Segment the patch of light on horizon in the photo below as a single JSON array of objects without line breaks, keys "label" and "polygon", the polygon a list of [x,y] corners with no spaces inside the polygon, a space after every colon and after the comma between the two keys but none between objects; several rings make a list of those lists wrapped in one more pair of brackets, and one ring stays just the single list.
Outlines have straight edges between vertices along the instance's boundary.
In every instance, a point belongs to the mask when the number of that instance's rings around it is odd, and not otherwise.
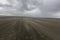
[{"label": "patch of light on horizon", "polygon": [[60,18],[60,12],[55,12],[57,13],[53,14],[54,17],[59,18]]},{"label": "patch of light on horizon", "polygon": [[1,15],[12,15],[10,14],[0,14]]}]

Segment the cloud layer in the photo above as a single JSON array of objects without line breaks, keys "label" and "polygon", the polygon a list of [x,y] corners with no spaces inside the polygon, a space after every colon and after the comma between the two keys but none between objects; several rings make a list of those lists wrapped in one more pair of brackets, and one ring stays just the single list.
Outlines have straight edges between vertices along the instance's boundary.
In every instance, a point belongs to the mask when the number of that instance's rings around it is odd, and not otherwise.
[{"label": "cloud layer", "polygon": [[60,0],[1,0],[0,3],[0,15],[8,16],[12,16],[10,15],[15,16],[13,15],[17,16],[21,16],[34,17],[43,17],[56,18],[60,18]]}]

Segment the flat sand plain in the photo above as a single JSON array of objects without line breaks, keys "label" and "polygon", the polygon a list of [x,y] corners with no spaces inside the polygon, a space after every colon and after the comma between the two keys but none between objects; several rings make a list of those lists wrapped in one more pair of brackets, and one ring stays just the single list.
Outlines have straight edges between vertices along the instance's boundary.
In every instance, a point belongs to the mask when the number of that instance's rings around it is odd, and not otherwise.
[{"label": "flat sand plain", "polygon": [[37,18],[23,17],[11,17],[13,16],[9,17],[7,16],[5,17],[0,17],[0,40],[60,40],[60,19],[56,18]]}]

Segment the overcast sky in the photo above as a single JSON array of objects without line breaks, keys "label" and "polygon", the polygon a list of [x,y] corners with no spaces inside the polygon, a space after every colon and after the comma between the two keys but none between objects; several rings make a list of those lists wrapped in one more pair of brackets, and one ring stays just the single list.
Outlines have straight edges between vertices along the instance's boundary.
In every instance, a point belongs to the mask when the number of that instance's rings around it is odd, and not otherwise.
[{"label": "overcast sky", "polygon": [[21,16],[34,17],[45,17],[56,18],[60,18],[60,0],[0,0],[0,15],[9,16],[15,16],[13,15],[17,16]]}]

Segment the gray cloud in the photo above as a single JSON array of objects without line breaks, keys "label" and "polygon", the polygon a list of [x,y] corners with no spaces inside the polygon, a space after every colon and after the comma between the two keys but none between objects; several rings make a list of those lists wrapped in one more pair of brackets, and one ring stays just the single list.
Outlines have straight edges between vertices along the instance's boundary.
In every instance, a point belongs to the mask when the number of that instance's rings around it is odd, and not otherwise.
[{"label": "gray cloud", "polygon": [[[9,4],[3,4],[0,2],[0,7],[2,7],[3,9],[0,8],[0,10],[2,10],[2,11],[0,11],[0,13],[1,15],[7,15],[8,14],[8,15],[13,15],[14,16],[15,15],[15,16],[27,16],[27,17],[30,17],[31,16],[31,17],[51,17],[52,18],[54,17],[54,18],[60,18],[60,0],[8,0],[8,2]],[[4,12],[6,12],[6,13],[3,13],[3,10],[5,10]],[[8,13],[6,14],[6,13]]]},{"label": "gray cloud", "polygon": [[54,11],[52,12],[60,10],[60,0],[48,0],[50,1],[46,0],[43,5],[44,5],[45,8],[44,9],[48,11],[49,13],[49,11],[51,12]]},{"label": "gray cloud", "polygon": [[[49,17],[57,17],[58,15],[59,14],[60,14],[60,13],[57,13],[60,11],[60,0],[44,0],[43,4],[43,8],[42,12],[43,10],[43,15]],[[56,13],[57,15],[55,15]],[[60,16],[59,15],[59,17],[60,17]]]}]

